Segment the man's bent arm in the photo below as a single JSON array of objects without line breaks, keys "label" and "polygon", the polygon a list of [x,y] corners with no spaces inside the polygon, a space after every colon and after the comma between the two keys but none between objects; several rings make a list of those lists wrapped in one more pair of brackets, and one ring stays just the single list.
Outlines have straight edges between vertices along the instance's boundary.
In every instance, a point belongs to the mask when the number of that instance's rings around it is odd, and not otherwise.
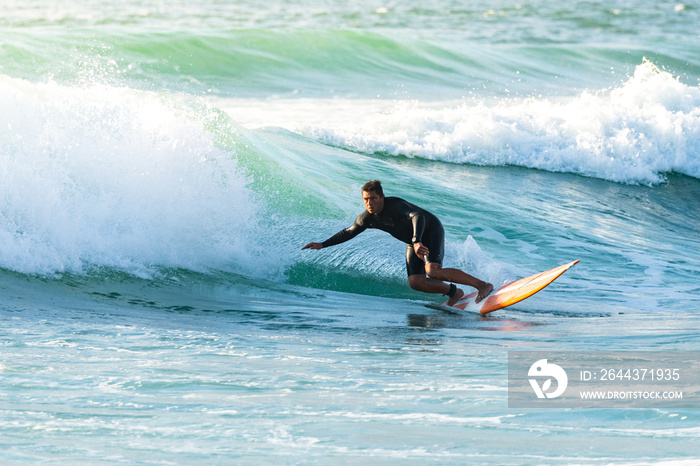
[{"label": "man's bent arm", "polygon": [[410,215],[413,226],[413,233],[412,242],[413,244],[422,242],[422,238],[425,228],[426,221],[425,216],[422,212],[414,212],[410,214]]}]

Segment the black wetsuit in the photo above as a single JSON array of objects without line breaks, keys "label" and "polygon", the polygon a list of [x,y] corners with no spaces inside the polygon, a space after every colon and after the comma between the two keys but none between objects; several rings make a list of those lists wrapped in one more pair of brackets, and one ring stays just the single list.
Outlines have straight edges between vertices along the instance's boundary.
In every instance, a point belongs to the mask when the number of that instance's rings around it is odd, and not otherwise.
[{"label": "black wetsuit", "polygon": [[428,262],[434,262],[442,264],[444,252],[444,230],[442,224],[435,215],[400,198],[394,197],[385,197],[383,210],[377,214],[371,214],[366,210],[357,217],[353,225],[340,231],[322,243],[323,247],[337,245],[353,238],[368,228],[375,228],[387,232],[399,240],[407,244],[406,256],[407,270],[408,275],[421,274],[425,275],[425,262],[417,256],[413,248],[413,243],[421,243],[429,249]]}]

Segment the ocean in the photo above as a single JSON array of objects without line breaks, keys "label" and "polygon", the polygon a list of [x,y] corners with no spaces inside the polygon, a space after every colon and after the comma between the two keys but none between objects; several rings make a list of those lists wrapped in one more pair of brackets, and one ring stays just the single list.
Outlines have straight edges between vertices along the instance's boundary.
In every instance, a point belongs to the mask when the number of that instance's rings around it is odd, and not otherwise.
[{"label": "ocean", "polygon": [[[123,0],[11,0],[0,3],[0,457],[2,464],[697,464],[700,460],[700,411],[687,403],[674,408],[516,409],[508,404],[508,352],[623,351],[700,351],[700,6],[696,2],[490,1],[317,1]],[[445,263],[498,285],[575,260],[582,261],[537,296],[487,316],[449,312],[439,306],[444,297],[415,292],[407,286],[403,245],[383,232],[367,231],[348,243],[318,251],[300,250],[305,243],[324,240],[349,225],[364,208],[359,188],[373,178],[382,180],[386,195],[402,197],[437,214],[446,228]]]}]

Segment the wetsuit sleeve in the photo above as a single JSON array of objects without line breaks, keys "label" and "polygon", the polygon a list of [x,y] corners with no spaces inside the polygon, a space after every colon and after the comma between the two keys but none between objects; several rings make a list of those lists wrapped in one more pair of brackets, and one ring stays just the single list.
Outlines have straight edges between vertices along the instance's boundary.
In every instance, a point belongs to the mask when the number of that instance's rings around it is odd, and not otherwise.
[{"label": "wetsuit sleeve", "polygon": [[347,241],[353,238],[358,235],[362,232],[367,228],[362,220],[362,215],[360,215],[351,226],[342,230],[326,240],[321,243],[324,248],[327,247],[336,245]]},{"label": "wetsuit sleeve", "polygon": [[410,215],[413,227],[413,232],[412,243],[417,243],[422,241],[422,237],[425,229],[426,224],[426,220],[425,216],[422,212],[418,211],[410,212]]}]

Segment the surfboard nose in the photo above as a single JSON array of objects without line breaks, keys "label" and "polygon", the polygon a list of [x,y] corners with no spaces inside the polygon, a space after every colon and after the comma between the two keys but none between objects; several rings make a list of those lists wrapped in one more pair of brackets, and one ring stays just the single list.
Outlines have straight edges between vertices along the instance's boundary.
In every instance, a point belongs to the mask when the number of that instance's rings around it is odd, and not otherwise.
[{"label": "surfboard nose", "polygon": [[474,300],[477,295],[476,291],[464,297],[457,303],[453,307],[463,310],[477,311],[481,314],[485,314],[517,303],[535,294],[550,284],[570,268],[580,262],[580,260],[576,260],[564,265],[508,283],[495,290],[480,303],[474,305]]}]

